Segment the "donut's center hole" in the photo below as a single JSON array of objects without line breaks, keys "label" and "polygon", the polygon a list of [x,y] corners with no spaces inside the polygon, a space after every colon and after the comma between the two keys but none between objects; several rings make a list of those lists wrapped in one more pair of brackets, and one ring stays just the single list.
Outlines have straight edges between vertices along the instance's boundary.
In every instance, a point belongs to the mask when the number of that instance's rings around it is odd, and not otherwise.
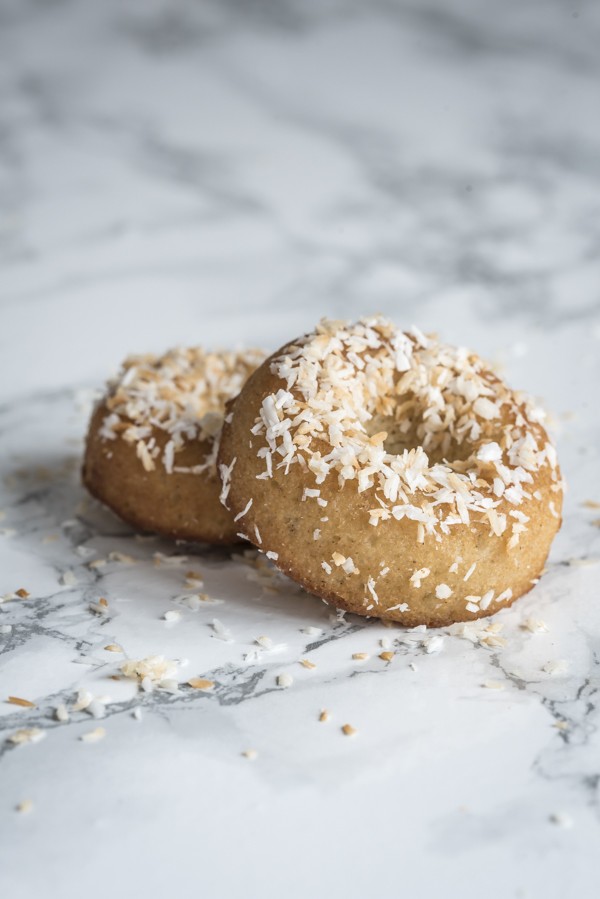
[{"label": "donut's center hole", "polygon": [[386,431],[387,436],[383,444],[386,452],[393,455],[401,454],[421,446],[427,454],[432,465],[446,461],[450,463],[466,460],[474,450],[469,440],[465,440],[460,444],[453,435],[450,428],[431,429],[424,417],[422,411],[413,411],[408,415],[402,415],[398,418],[393,415],[388,416],[376,415],[367,424],[366,429],[369,437]]}]

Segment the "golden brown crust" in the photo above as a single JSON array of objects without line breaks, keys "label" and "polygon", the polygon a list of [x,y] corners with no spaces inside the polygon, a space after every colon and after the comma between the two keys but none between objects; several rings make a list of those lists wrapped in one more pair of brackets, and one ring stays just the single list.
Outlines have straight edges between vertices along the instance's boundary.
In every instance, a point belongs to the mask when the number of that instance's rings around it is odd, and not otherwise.
[{"label": "golden brown crust", "polygon": [[[231,515],[219,502],[220,484],[214,470],[197,474],[173,471],[169,474],[161,464],[151,471],[146,471],[136,453],[136,446],[119,438],[109,439],[101,435],[102,424],[110,411],[103,401],[94,411],[88,430],[82,473],[83,482],[91,494],[110,508],[121,518],[140,530],[154,532],[170,538],[219,544],[231,544],[241,541]],[[187,443],[178,453],[178,464],[187,467],[203,464],[211,448],[211,441],[197,441]],[[163,449],[170,435],[154,427],[151,435]]]},{"label": "golden brown crust", "polygon": [[[236,527],[261,549],[272,553],[276,566],[304,587],[338,608],[351,612],[395,620],[409,626],[424,624],[433,627],[489,616],[530,590],[541,574],[553,538],[560,525],[562,494],[559,469],[547,465],[532,473],[533,482],[526,485],[528,494],[518,506],[518,513],[529,518],[527,529],[516,544],[510,527],[499,536],[490,536],[490,522],[486,516],[472,514],[469,524],[451,527],[449,533],[418,542],[417,521],[391,518],[374,528],[369,522],[369,512],[375,504],[373,488],[359,493],[351,481],[340,488],[337,477],[329,475],[320,486],[321,506],[313,499],[303,500],[305,488],[315,486],[314,478],[296,462],[287,470],[275,467],[272,477],[264,478],[265,464],[256,452],[265,445],[264,437],[252,435],[264,399],[286,385],[271,370],[271,361],[282,356],[292,344],[286,345],[255,371],[232,406],[222,434],[218,462],[224,480],[227,506],[235,516],[245,511]],[[350,573],[333,561],[336,552],[352,562]],[[542,442],[548,439],[541,424],[529,426]],[[376,596],[375,603],[368,584],[371,577]],[[429,572],[420,579],[414,575],[424,568]],[[493,599],[477,604],[493,590]],[[468,609],[469,595],[478,598]]]}]

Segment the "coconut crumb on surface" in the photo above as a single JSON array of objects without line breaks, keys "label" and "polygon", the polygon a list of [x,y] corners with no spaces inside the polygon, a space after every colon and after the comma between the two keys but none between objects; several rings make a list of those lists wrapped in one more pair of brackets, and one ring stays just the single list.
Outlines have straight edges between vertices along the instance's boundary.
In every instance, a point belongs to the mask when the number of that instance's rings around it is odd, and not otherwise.
[{"label": "coconut crumb on surface", "polygon": [[106,732],[105,727],[99,726],[94,729],[90,731],[85,732],[79,736],[79,740],[86,743],[96,743],[102,740],[106,736]]},{"label": "coconut crumb on surface", "polygon": [[166,622],[171,624],[179,622],[182,618],[180,610],[170,609],[165,611],[162,617]]},{"label": "coconut crumb on surface", "polygon": [[482,683],[482,687],[487,689],[498,690],[503,690],[505,686],[502,682],[494,680],[487,680]]},{"label": "coconut crumb on surface", "polygon": [[564,659],[558,659],[556,660],[548,660],[542,667],[542,671],[552,676],[558,676],[566,673],[569,671],[570,665],[568,661]]},{"label": "coconut crumb on surface", "polygon": [[18,598],[25,599],[29,598],[32,594],[24,588],[20,588],[15,591],[15,594]]},{"label": "coconut crumb on surface", "polygon": [[15,806],[15,810],[19,813],[25,815],[30,814],[34,807],[32,799],[25,799],[20,802]]},{"label": "coconut crumb on surface", "polygon": [[208,691],[214,689],[215,682],[204,678],[195,677],[187,680],[187,684],[191,687],[199,690]]},{"label": "coconut crumb on surface", "polygon": [[349,736],[354,736],[358,733],[357,729],[350,724],[346,723],[341,728],[344,735]]},{"label": "coconut crumb on surface", "polygon": [[553,824],[564,829],[572,829],[574,825],[574,821],[571,815],[565,812],[554,812],[549,815],[549,821]]},{"label": "coconut crumb on surface", "polygon": [[293,678],[291,674],[285,672],[278,675],[276,679],[276,682],[279,687],[285,688],[289,688],[293,683]]},{"label": "coconut crumb on surface", "polygon": [[328,710],[324,709],[322,709],[319,714],[318,720],[323,723],[329,721],[330,717],[330,714]]},{"label": "coconut crumb on surface", "polygon": [[136,680],[144,692],[151,692],[155,687],[170,692],[175,692],[177,687],[176,679],[178,668],[177,662],[167,659],[161,655],[157,655],[138,660],[127,660],[121,664],[120,670],[126,678]]},{"label": "coconut crumb on surface", "polygon": [[117,653],[123,653],[124,651],[122,647],[118,644],[114,643],[109,643],[103,647],[105,651]]},{"label": "coconut crumb on surface", "polygon": [[64,703],[61,703],[55,707],[54,712],[54,716],[56,720],[62,723],[66,723],[70,720],[70,716],[66,706]]},{"label": "coconut crumb on surface", "polygon": [[369,659],[370,657],[369,653],[363,652],[356,652],[352,654],[352,658],[353,660],[364,661]]},{"label": "coconut crumb on surface", "polygon": [[27,743],[38,743],[46,737],[46,732],[40,728],[36,727],[29,728],[22,728],[9,735],[7,740],[15,746],[23,745]]},{"label": "coconut crumb on surface", "polygon": [[254,761],[258,756],[257,750],[253,749],[249,749],[242,751],[241,755],[250,761]]},{"label": "coconut crumb on surface", "polygon": [[313,662],[308,659],[304,658],[299,660],[299,664],[303,666],[303,667],[307,669],[312,670],[316,669],[317,665]]},{"label": "coconut crumb on surface", "polygon": [[379,658],[384,661],[388,663],[392,661],[394,659],[395,653],[392,651],[384,651],[380,653],[379,654]]},{"label": "coconut crumb on surface", "polygon": [[548,625],[541,619],[533,617],[528,617],[521,623],[520,627],[532,633],[545,633],[549,631]]}]

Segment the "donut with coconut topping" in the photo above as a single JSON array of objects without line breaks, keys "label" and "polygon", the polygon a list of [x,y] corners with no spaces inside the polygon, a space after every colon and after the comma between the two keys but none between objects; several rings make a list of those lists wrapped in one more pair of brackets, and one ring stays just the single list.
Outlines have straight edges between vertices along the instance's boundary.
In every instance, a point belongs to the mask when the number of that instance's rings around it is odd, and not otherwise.
[{"label": "donut with coconut topping", "polygon": [[206,352],[198,347],[173,349],[161,356],[148,355],[127,357],[116,379],[109,382],[107,393],[96,406],[89,425],[82,473],[83,481],[88,490],[123,519],[138,528],[174,538],[215,543],[234,543],[240,540],[236,523],[218,500],[221,488],[216,469],[216,455],[227,401],[237,394],[252,371],[264,360],[265,354],[257,350],[242,352]]},{"label": "donut with coconut topping", "polygon": [[257,369],[233,403],[223,431],[218,460],[223,499],[246,537],[268,554],[282,571],[330,604],[358,614],[397,620],[407,625],[439,626],[489,615],[526,593],[538,580],[561,519],[563,485],[556,454],[543,425],[544,413],[521,392],[512,390],[474,353],[442,343],[415,328],[405,333],[383,318],[373,316],[352,324],[323,320],[311,334],[287,344]]}]

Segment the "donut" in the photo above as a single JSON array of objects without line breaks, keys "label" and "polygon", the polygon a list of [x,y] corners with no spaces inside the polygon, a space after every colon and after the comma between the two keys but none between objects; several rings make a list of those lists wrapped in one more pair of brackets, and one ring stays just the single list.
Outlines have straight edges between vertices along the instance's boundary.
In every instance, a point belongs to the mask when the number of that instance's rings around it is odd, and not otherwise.
[{"label": "donut", "polygon": [[223,500],[238,522],[238,528],[287,575],[326,602],[345,611],[397,621],[408,626],[437,627],[490,615],[527,592],[538,580],[561,519],[563,485],[555,451],[543,426],[544,414],[525,394],[510,389],[475,353],[443,343],[415,328],[405,333],[382,317],[369,317],[352,324],[323,320],[313,332],[286,345],[257,369],[232,404],[224,426],[218,458]]},{"label": "donut", "polygon": [[107,392],[94,409],[88,430],[81,478],[89,492],[134,527],[171,538],[222,544],[239,543],[238,527],[218,499],[221,488],[216,469],[216,456],[226,402],[238,393],[249,375],[265,359],[265,354],[257,350],[242,352],[206,352],[198,347],[173,349],[161,356],[152,355],[132,356],[125,360],[116,378],[108,383]]}]

